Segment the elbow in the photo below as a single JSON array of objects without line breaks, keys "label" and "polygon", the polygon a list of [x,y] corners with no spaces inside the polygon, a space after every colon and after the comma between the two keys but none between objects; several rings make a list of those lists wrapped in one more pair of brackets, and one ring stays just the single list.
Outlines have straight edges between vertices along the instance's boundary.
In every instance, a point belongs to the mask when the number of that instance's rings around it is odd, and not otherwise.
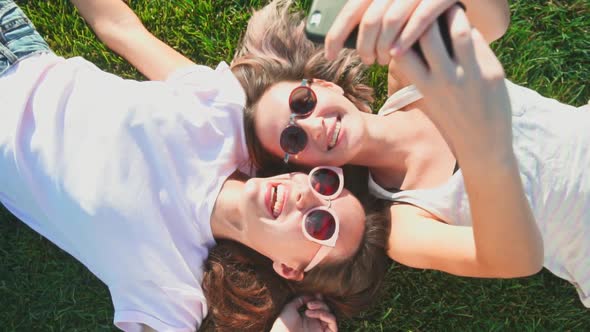
[{"label": "elbow", "polygon": [[528,260],[526,275],[522,276],[528,276],[536,274],[542,270],[544,263],[544,248],[543,243],[541,239],[539,239],[538,244],[536,249],[532,251],[530,258]]},{"label": "elbow", "polygon": [[510,258],[505,262],[496,265],[497,277],[502,278],[519,278],[531,276],[537,274],[542,270],[544,261],[542,246],[541,246],[540,250],[532,250],[520,256],[520,259]]},{"label": "elbow", "polygon": [[497,265],[493,267],[488,266],[485,270],[490,272],[487,277],[496,278],[506,279],[521,278],[528,277],[536,274],[542,270],[543,265],[536,262],[527,262],[527,263],[518,265],[510,264]]},{"label": "elbow", "polygon": [[508,9],[507,12],[500,18],[499,23],[500,23],[497,28],[495,32],[496,33],[495,40],[499,39],[506,34],[507,31],[511,21],[510,17],[510,13]]},{"label": "elbow", "polygon": [[540,261],[534,260],[535,261],[530,261],[523,264],[517,268],[514,268],[511,276],[508,277],[513,278],[529,277],[538,273],[542,270],[543,266],[543,262],[541,259]]},{"label": "elbow", "polygon": [[544,261],[544,255],[542,242],[535,248],[532,248],[527,252],[519,257],[522,257],[517,264],[510,264],[514,267],[512,271],[513,275],[512,278],[528,277],[536,274],[542,270]]},{"label": "elbow", "polygon": [[513,251],[509,253],[505,253],[501,256],[487,257],[479,257],[478,261],[481,268],[489,273],[489,277],[506,279],[528,277],[536,274],[542,270],[544,262],[544,254],[542,241],[539,241],[534,245],[520,251]]},{"label": "elbow", "polygon": [[529,250],[525,250],[525,252],[522,256],[524,261],[525,271],[523,271],[527,274],[522,276],[528,276],[533,275],[541,271],[543,267],[544,261],[544,246],[543,239],[540,233],[536,227],[535,228],[533,244],[529,248]]},{"label": "elbow", "polygon": [[506,34],[511,21],[510,14],[510,10],[509,6],[507,2],[503,2],[502,7],[499,12],[497,22],[489,33],[489,42],[491,42],[499,39]]},{"label": "elbow", "polygon": [[507,1],[498,1],[493,6],[493,15],[482,17],[482,13],[471,18],[475,22],[481,21],[480,25],[476,25],[488,43],[489,44],[499,39],[507,33],[510,22],[510,9]]}]

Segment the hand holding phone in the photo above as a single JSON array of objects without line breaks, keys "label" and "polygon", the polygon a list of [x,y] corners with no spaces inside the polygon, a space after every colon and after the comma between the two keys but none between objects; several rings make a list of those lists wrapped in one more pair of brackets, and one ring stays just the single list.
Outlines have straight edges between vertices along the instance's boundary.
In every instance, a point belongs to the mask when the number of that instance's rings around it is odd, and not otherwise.
[{"label": "hand holding phone", "polygon": [[[324,43],[327,34],[345,5],[354,11],[353,16],[356,16],[352,20],[360,20],[365,19],[367,15],[375,15],[374,11],[370,14],[367,13],[368,9],[366,4],[362,6],[363,2],[356,2],[347,4],[347,0],[314,0],[309,12],[305,27],[305,32],[308,38],[313,41],[319,43]],[[439,15],[437,21],[447,50],[452,58],[454,54],[452,46],[446,17],[444,13]],[[357,44],[358,30],[357,25],[344,43],[344,47],[351,48],[356,48]],[[412,48],[424,61],[424,55],[417,41]],[[442,10],[438,7],[442,5],[448,6],[457,0],[446,0],[441,2],[432,10]],[[391,10],[395,10],[396,4],[391,4],[388,8],[384,8],[385,11]],[[328,58],[333,58],[335,55],[328,54]],[[386,15],[385,13],[379,12],[379,15]],[[363,55],[362,50],[358,50],[361,55]],[[327,53],[333,53],[328,50]],[[338,19],[342,20],[343,16]],[[460,2],[458,3],[464,8]],[[374,46],[371,50],[375,50]]]}]

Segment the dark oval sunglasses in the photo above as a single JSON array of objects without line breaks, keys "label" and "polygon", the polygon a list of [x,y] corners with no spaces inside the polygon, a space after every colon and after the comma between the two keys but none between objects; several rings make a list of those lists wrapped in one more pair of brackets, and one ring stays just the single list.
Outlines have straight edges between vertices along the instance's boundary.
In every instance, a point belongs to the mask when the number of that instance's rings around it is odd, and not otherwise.
[{"label": "dark oval sunglasses", "polygon": [[296,118],[307,118],[313,111],[317,104],[317,99],[316,95],[310,87],[312,83],[312,79],[303,79],[300,86],[296,87],[291,93],[289,97],[289,106],[291,111],[290,122],[282,132],[280,138],[280,146],[285,153],[284,162],[288,163],[290,155],[295,155],[302,151],[308,143],[308,137],[304,129],[297,125],[295,121]]}]

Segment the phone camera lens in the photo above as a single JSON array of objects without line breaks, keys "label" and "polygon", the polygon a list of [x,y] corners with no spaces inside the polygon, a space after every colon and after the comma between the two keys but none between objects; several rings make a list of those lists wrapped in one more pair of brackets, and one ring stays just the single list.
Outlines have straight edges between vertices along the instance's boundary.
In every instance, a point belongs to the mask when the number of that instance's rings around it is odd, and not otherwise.
[{"label": "phone camera lens", "polygon": [[309,19],[309,25],[315,27],[319,25],[321,21],[322,16],[320,12],[316,11],[317,12],[312,13]]}]

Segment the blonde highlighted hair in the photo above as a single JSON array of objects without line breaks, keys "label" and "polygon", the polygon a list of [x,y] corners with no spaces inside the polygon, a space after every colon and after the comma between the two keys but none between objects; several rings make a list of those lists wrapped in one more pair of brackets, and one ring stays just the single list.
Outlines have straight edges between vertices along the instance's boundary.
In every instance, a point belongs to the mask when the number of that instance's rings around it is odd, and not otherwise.
[{"label": "blonde highlighted hair", "polygon": [[359,110],[370,111],[369,105],[373,100],[373,90],[364,83],[366,68],[354,50],[342,50],[335,61],[325,60],[323,46],[309,41],[305,36],[302,12],[291,10],[292,0],[275,0],[263,8],[253,13],[231,65],[232,71],[238,79],[246,92],[247,100],[244,116],[244,123],[247,143],[253,166],[262,171],[264,176],[285,171],[281,158],[274,156],[263,148],[256,136],[255,127],[255,116],[259,100],[270,87],[279,82],[286,81],[297,82],[304,78],[317,78],[332,82],[342,87],[345,96],[355,104]]}]

